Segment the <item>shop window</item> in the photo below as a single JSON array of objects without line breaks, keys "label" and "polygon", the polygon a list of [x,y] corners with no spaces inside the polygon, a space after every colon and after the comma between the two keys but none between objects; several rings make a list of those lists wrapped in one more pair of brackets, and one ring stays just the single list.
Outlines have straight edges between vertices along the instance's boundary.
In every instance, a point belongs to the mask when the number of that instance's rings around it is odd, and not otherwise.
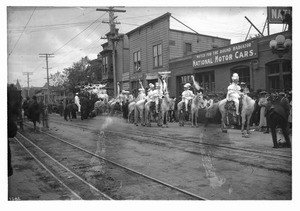
[{"label": "shop window", "polygon": [[206,93],[214,93],[215,91],[215,75],[214,71],[210,71],[208,72],[198,73],[195,75],[195,79],[203,89],[203,92]]},{"label": "shop window", "polygon": [[246,83],[248,88],[250,89],[251,88],[250,85],[250,68],[247,66],[238,66],[240,67],[235,67],[231,69],[230,82],[232,82],[231,78],[233,74],[233,73],[237,73],[239,76],[239,83],[244,82]]},{"label": "shop window", "polygon": [[154,45],[153,48],[153,57],[154,67],[161,67],[162,65],[162,44],[157,44],[159,45]]},{"label": "shop window", "polygon": [[133,54],[134,66],[134,70],[135,72],[140,71],[141,67],[141,58],[140,51],[135,52]]},{"label": "shop window", "polygon": [[277,61],[266,64],[267,76],[267,87],[269,91],[280,91],[288,89],[292,89],[292,69],[291,62],[287,60],[277,60]]}]

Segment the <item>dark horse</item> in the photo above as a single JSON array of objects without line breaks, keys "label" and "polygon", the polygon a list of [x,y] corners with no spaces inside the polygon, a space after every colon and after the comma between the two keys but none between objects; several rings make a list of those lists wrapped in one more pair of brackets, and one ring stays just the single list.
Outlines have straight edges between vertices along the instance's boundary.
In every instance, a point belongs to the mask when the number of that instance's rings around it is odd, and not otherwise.
[{"label": "dark horse", "polygon": [[268,119],[269,124],[271,131],[273,143],[273,148],[279,148],[279,143],[278,145],[277,139],[276,128],[281,128],[284,137],[286,142],[285,145],[287,147],[291,147],[291,144],[288,131],[288,124],[289,108],[289,104],[286,98],[271,96],[268,99],[268,103],[266,116]]}]

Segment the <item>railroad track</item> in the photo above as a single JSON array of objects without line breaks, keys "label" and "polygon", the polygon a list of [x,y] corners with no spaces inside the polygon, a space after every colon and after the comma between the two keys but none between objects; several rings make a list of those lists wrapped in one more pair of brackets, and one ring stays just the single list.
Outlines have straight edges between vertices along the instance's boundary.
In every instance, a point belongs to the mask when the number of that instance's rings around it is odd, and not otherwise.
[{"label": "railroad track", "polygon": [[[59,177],[61,183],[70,183],[64,185],[73,193],[77,193],[79,199],[134,199],[165,199],[188,200],[206,200],[206,198],[180,188],[166,182],[150,176],[138,171],[106,158],[100,155],[87,150],[68,141],[47,132],[41,132],[49,137],[49,138],[41,140],[40,134],[35,134],[23,132],[18,134],[16,139],[18,143],[34,156],[37,161],[45,166],[49,165],[52,170],[48,172],[62,172]],[[120,187],[124,188],[128,188],[133,185],[141,185],[144,195],[139,195],[141,190],[138,191],[139,194],[129,194],[127,191],[125,195],[120,191]],[[94,175],[89,175],[89,179],[87,179],[87,172],[91,172],[91,168],[95,168],[103,166],[107,170],[102,174],[97,173]],[[121,177],[115,175],[121,175],[127,179],[123,181]],[[93,158],[96,165],[89,163]],[[103,134],[99,134],[99,138],[103,138]],[[150,190],[150,196],[148,196],[147,190]],[[66,180],[65,176],[70,174],[72,177],[68,176]],[[99,164],[99,160],[105,163]],[[68,178],[75,180],[70,182]],[[76,190],[72,190],[72,187],[76,187]],[[56,144],[52,144],[55,140]],[[98,162],[94,160],[98,158]],[[101,184],[97,183],[101,180]],[[92,178],[97,176],[97,179]],[[161,198],[154,198],[158,196]],[[25,126],[29,127],[26,123]]]},{"label": "railroad track", "polygon": [[[229,146],[222,144],[216,144],[204,142],[199,141],[199,137],[191,138],[183,138],[171,137],[163,135],[153,133],[145,132],[147,131],[131,130],[127,128],[125,129],[127,130],[120,130],[120,128],[114,128],[114,130],[109,129],[105,129],[106,132],[113,133],[124,134],[137,135],[145,137],[159,138],[164,140],[173,141],[177,141],[190,143],[209,146],[223,149],[227,149],[235,151],[244,152],[255,153],[261,155],[274,157],[278,157],[291,159],[292,157],[289,155],[285,155],[277,153],[250,149]],[[84,123],[80,123],[76,122],[76,126],[80,126],[82,128],[87,130],[91,130],[91,125],[88,125]],[[74,126],[74,122],[70,123],[63,122],[54,120],[50,120],[56,123],[70,126]],[[94,127],[93,127],[93,129],[98,129]]]},{"label": "railroad track", "polygon": [[[203,148],[208,148],[219,149],[218,154],[216,151],[211,157],[222,160],[227,160],[230,162],[235,162],[244,165],[282,172],[289,174],[291,174],[291,170],[289,167],[291,163],[291,156],[273,153],[270,153],[262,151],[235,147],[214,144],[203,142],[199,137],[198,140],[177,138],[172,138],[161,135],[146,132],[142,131],[136,131],[126,128],[126,131],[116,127],[113,129],[115,130],[105,129],[105,133],[113,136],[117,134],[122,137],[128,137],[128,139],[145,143],[154,144],[154,143],[169,147],[178,149],[183,150],[187,152],[195,154],[202,155]],[[53,120],[51,121],[55,123],[72,127],[76,126],[76,127],[91,131],[99,130],[97,128],[87,124],[80,122],[72,122],[70,123]],[[272,161],[273,165],[268,166],[264,163],[255,162],[254,158],[258,157],[262,157]],[[186,143],[190,143],[193,145],[189,148],[186,148]]]}]

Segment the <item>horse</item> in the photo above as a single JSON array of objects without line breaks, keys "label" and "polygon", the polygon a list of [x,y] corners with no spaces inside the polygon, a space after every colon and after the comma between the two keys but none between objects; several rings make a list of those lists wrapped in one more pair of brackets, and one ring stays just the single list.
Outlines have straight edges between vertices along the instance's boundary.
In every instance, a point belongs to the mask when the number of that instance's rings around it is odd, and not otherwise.
[{"label": "horse", "polygon": [[[199,108],[203,108],[204,107],[204,103],[203,96],[201,93],[197,93],[191,101],[191,111],[190,109],[191,115],[192,127],[196,126],[194,125],[198,126],[198,114]],[[180,101],[177,105],[178,110],[178,114],[179,126],[184,126],[184,120],[187,114],[184,107],[185,105],[184,101]],[[189,115],[189,110],[188,113]]]},{"label": "horse", "polygon": [[192,127],[197,127],[199,126],[198,123],[199,110],[200,108],[204,108],[206,105],[205,106],[205,101],[203,99],[203,95],[200,93],[199,93],[192,99],[191,110],[191,117]]},{"label": "horse", "polygon": [[175,114],[176,98],[170,98],[169,108],[168,113],[168,121],[171,122],[175,121],[176,119]]},{"label": "horse", "polygon": [[271,131],[273,144],[273,148],[279,148],[279,145],[277,141],[277,137],[276,130],[277,127],[281,128],[283,136],[284,136],[286,143],[284,144],[288,147],[291,147],[291,143],[290,141],[288,129],[288,117],[289,113],[288,109],[289,109],[288,103],[281,99],[270,97],[268,100],[267,111],[266,115],[268,120]]},{"label": "horse", "polygon": [[145,100],[140,100],[135,103],[134,110],[134,123],[137,127],[138,125],[138,120],[140,119],[142,127],[143,126],[145,126],[145,106],[146,100],[144,99]]},{"label": "horse", "polygon": [[133,101],[129,103],[128,106],[128,123],[133,123],[134,121],[134,114],[136,102],[134,101]]},{"label": "horse", "polygon": [[[246,138],[249,137],[250,121],[252,114],[255,108],[255,101],[247,95],[242,95],[242,101],[241,120],[242,118],[241,127],[242,136]],[[230,113],[234,116],[236,117],[236,111],[235,111],[231,109],[227,110],[225,107],[225,105],[227,101],[227,99],[224,99],[220,101],[218,106],[219,110],[220,111],[222,116],[221,121],[221,126],[222,132],[227,132],[226,126],[225,121],[226,123],[227,114]],[[247,124],[246,129],[246,133],[244,133],[245,125],[246,124]]]},{"label": "horse", "polygon": [[161,100],[161,108],[159,114],[158,122],[158,126],[164,127],[168,127],[167,120],[167,115],[169,111],[171,106],[173,106],[175,99],[171,99],[169,96],[168,92],[165,92],[163,98]]}]

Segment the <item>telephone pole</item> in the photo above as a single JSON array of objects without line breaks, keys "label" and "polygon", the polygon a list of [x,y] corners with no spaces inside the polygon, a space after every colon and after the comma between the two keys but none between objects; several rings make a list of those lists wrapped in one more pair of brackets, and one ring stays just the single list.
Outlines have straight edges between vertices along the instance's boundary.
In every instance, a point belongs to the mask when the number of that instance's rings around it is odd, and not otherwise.
[{"label": "telephone pole", "polygon": [[43,57],[46,58],[46,62],[47,78],[47,103],[46,105],[50,104],[49,103],[50,96],[49,83],[49,71],[48,62],[48,58],[54,57],[53,56],[53,52],[52,54],[43,53],[39,54],[41,56],[39,57]]},{"label": "telephone pole", "polygon": [[126,12],[126,10],[114,9],[114,7],[108,7],[108,9],[96,9],[96,11],[105,11],[109,13],[109,21],[107,22],[103,21],[103,23],[108,23],[110,26],[110,31],[107,35],[107,39],[112,43],[112,48],[113,48],[112,52],[113,68],[113,80],[114,94],[115,98],[118,94],[117,91],[117,82],[116,65],[115,56],[116,44],[120,38],[119,34],[118,36],[118,32],[116,29],[115,25],[120,23],[114,21],[117,17],[118,16],[114,16],[114,12]]},{"label": "telephone pole", "polygon": [[29,88],[30,90],[29,86],[29,82],[30,80],[29,79],[29,75],[33,75],[33,72],[23,72],[23,75],[27,75],[27,82],[28,92],[27,96],[29,97]]}]

